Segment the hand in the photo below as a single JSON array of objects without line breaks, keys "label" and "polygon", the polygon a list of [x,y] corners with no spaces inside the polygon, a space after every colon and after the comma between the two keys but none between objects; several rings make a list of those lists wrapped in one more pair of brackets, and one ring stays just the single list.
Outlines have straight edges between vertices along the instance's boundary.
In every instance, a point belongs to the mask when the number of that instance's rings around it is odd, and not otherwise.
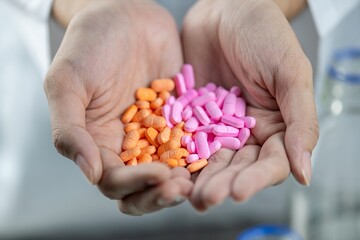
[{"label": "hand", "polygon": [[[120,120],[121,115],[126,108],[135,101],[134,94],[137,88],[148,85],[150,80],[174,75],[181,68],[182,58],[178,33],[172,18],[166,11],[151,1],[141,0],[132,1],[94,1],[70,21],[66,34],[53,62],[45,81],[45,91],[48,99],[51,116],[54,144],[61,154],[75,161],[91,183],[97,184],[102,192],[110,198],[118,200],[121,211],[128,214],[139,215],[177,204],[190,194],[192,186],[189,173],[184,169],[171,170],[165,165],[158,163],[145,164],[134,167],[125,166],[119,157],[123,136],[123,126]],[[58,1],[60,5],[66,1]]]},{"label": "hand", "polygon": [[238,85],[242,90],[242,95],[248,103],[247,115],[255,117],[258,125],[252,130],[252,136],[244,148],[236,152],[223,149],[210,158],[208,166],[202,170],[197,177],[191,199],[193,205],[199,210],[204,210],[223,201],[225,197],[230,196],[237,201],[244,201],[263,188],[282,182],[289,174],[291,170],[297,181],[303,184],[309,184],[311,175],[311,153],[315,146],[318,138],[318,129],[313,90],[312,69],[284,15],[272,1],[262,0],[250,1],[246,0],[228,1],[215,0],[211,1],[199,1],[190,11],[185,18],[183,32],[183,42],[185,62],[193,64],[198,85],[203,85],[208,81],[217,82],[228,87]]}]

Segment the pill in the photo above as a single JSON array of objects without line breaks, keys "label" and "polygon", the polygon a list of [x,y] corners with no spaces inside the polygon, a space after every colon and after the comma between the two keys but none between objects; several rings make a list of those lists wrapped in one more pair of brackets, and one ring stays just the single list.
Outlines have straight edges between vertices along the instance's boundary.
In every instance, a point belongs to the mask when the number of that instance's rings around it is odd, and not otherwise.
[{"label": "pill", "polygon": [[132,120],[132,122],[140,122],[144,120],[145,118],[151,114],[151,110],[147,109],[141,109],[141,110],[137,112]]},{"label": "pill", "polygon": [[140,100],[138,101],[136,101],[135,105],[140,109],[149,109],[150,107],[150,103],[148,101],[144,101]]},{"label": "pill", "polygon": [[187,156],[186,161],[188,164],[192,163],[198,160],[199,160],[199,155],[197,154],[191,154]]},{"label": "pill", "polygon": [[195,106],[193,112],[195,116],[196,116],[200,123],[204,124],[202,125],[207,125],[211,122],[205,111],[199,106]]},{"label": "pill", "polygon": [[183,153],[181,149],[174,149],[166,151],[160,155],[160,161],[165,162],[169,159],[173,158],[174,159],[181,159],[181,158],[183,155]]},{"label": "pill", "polygon": [[183,121],[187,121],[188,119],[192,117],[193,113],[194,112],[190,109],[186,109],[181,113],[182,119]]},{"label": "pill", "polygon": [[187,149],[189,153],[195,153],[196,151],[196,146],[194,141],[190,141],[187,145]]},{"label": "pill", "polygon": [[235,114],[233,114],[237,117],[244,117],[245,115],[246,108],[246,104],[243,98],[237,98],[235,110]]},{"label": "pill", "polygon": [[170,139],[170,140],[162,145],[158,148],[158,154],[160,155],[165,152],[171,150],[180,148],[181,146],[180,140]]},{"label": "pill", "polygon": [[195,98],[191,101],[191,104],[193,107],[198,106],[204,106],[207,102],[216,100],[216,96],[213,92],[209,92],[203,95],[201,95]]},{"label": "pill", "polygon": [[232,93],[237,97],[239,97],[241,94],[241,89],[237,86],[232,86],[234,87],[230,88],[229,92]]},{"label": "pill", "polygon": [[188,149],[182,148],[180,148],[181,154],[182,152],[182,157],[187,157],[190,153],[186,150]]},{"label": "pill", "polygon": [[193,68],[191,64],[184,64],[181,69],[181,73],[183,74],[185,83],[187,89],[193,89],[195,87],[195,83],[194,72]]},{"label": "pill", "polygon": [[152,101],[156,99],[157,98],[157,94],[156,93],[153,89],[149,88],[138,88],[136,92],[136,98],[139,100],[148,101]]},{"label": "pill", "polygon": [[178,166],[178,160],[176,159],[169,159],[168,158],[167,163],[170,168],[174,168]]},{"label": "pill", "polygon": [[215,136],[228,137],[234,137],[238,136],[239,130],[239,129],[229,126],[223,126],[217,125],[219,126],[215,126],[213,130],[213,134],[217,135]]},{"label": "pill", "polygon": [[170,139],[177,140],[179,140],[179,143],[181,138],[184,134],[184,131],[180,128],[173,128],[171,131],[170,135]]},{"label": "pill", "polygon": [[250,130],[247,128],[244,128],[240,129],[238,136],[238,138],[240,141],[241,142],[240,147],[241,149],[244,146],[250,136]]},{"label": "pill", "polygon": [[134,158],[126,162],[126,165],[129,166],[136,166],[137,164],[137,158]]},{"label": "pill", "polygon": [[138,146],[134,146],[136,147],[129,149],[122,152],[121,151],[120,158],[125,162],[126,162],[134,158],[135,158],[140,155],[141,151],[139,147]]},{"label": "pill", "polygon": [[159,159],[158,155],[156,154],[152,154],[151,157],[152,157],[152,161],[158,161]]},{"label": "pill", "polygon": [[256,119],[253,117],[245,116],[247,117],[243,117],[241,118],[244,122],[244,126],[247,128],[251,128],[255,127],[256,123]]},{"label": "pill", "polygon": [[183,106],[187,106],[187,104],[188,104],[195,98],[199,96],[198,92],[194,89],[188,89],[186,93],[178,98],[177,101],[181,102]]},{"label": "pill", "polygon": [[236,98],[235,94],[231,93],[229,93],[225,98],[224,100],[222,109],[223,115],[228,115],[233,116],[235,112],[236,102]]},{"label": "pill", "polygon": [[221,87],[218,87],[216,91],[215,90],[216,98],[216,102],[221,109],[222,106],[225,98],[228,94],[228,91]]},{"label": "pill", "polygon": [[176,100],[171,108],[170,119],[173,125],[174,124],[178,123],[182,121],[182,117],[181,114],[183,110],[183,105],[179,102],[177,101]]},{"label": "pill", "polygon": [[150,154],[149,153],[145,153],[139,158],[138,158],[137,162],[138,164],[145,163],[150,163],[152,162],[152,158]]},{"label": "pill", "polygon": [[156,79],[151,82],[151,88],[156,92],[160,92],[165,91],[170,92],[174,90],[175,86],[174,81],[171,79]]},{"label": "pill", "polygon": [[124,125],[124,129],[125,133],[127,133],[131,131],[132,130],[139,130],[141,127],[141,123],[137,122],[132,122],[128,123]]},{"label": "pill", "polygon": [[230,137],[215,137],[215,141],[219,141],[220,142],[222,147],[225,148],[231,149],[232,150],[236,150],[240,148],[240,144],[241,144],[240,140],[238,138]]},{"label": "pill", "polygon": [[188,143],[189,142],[193,139],[189,136],[185,135],[181,137],[181,145],[184,147],[186,147]]},{"label": "pill", "polygon": [[244,121],[243,119],[231,116],[222,116],[221,118],[221,122],[233,127],[238,128],[243,128],[244,126]]},{"label": "pill", "polygon": [[215,83],[209,82],[211,83],[207,83],[205,87],[206,89],[207,87],[208,91],[215,92],[216,88],[217,90],[217,85]]},{"label": "pill", "polygon": [[221,143],[218,141],[216,140],[214,141],[209,144],[210,154],[212,155],[216,152],[221,148]]},{"label": "pill", "polygon": [[147,153],[151,155],[155,154],[156,152],[156,147],[151,145],[143,148],[141,148],[140,154],[137,156],[140,157],[145,154]]},{"label": "pill", "polygon": [[[197,155],[198,154],[200,158],[206,158],[206,159],[210,157],[210,152],[207,140],[207,134],[203,132],[197,132],[194,138],[197,151]],[[236,139],[238,140],[237,137]]]},{"label": "pill", "polygon": [[150,145],[149,141],[146,139],[141,139],[137,142],[137,146],[141,149]]},{"label": "pill", "polygon": [[210,125],[202,126],[198,127],[196,130],[196,132],[201,132],[199,131],[203,132],[208,133],[208,134],[213,132],[214,127],[218,125],[215,124],[208,124]]},{"label": "pill", "polygon": [[123,150],[127,150],[133,148],[137,145],[139,138],[140,138],[139,133],[137,130],[132,130],[125,135],[122,145]]},{"label": "pill", "polygon": [[165,127],[163,130],[162,129],[158,135],[157,139],[158,143],[162,145],[163,144],[169,141],[170,137],[171,129],[169,127]]},{"label": "pill", "polygon": [[164,104],[164,100],[161,98],[159,97],[157,98],[153,101],[150,103],[150,107],[154,110],[160,107]]},{"label": "pill", "polygon": [[170,128],[174,127],[173,126],[173,125],[170,120],[171,106],[167,104],[165,104],[162,108],[162,116],[164,117],[166,121],[166,125]]},{"label": "pill", "polygon": [[146,128],[141,128],[138,130],[140,137],[140,139],[145,138],[145,136]]},{"label": "pill", "polygon": [[205,108],[207,112],[210,117],[211,118],[216,121],[219,121],[223,114],[221,110],[218,105],[217,105],[215,101],[210,101],[206,103]]},{"label": "pill", "polygon": [[122,116],[121,120],[124,124],[127,123],[128,123],[133,119],[135,115],[138,111],[138,107],[135,105],[131,105],[124,113]]},{"label": "pill", "polygon": [[176,98],[174,96],[170,96],[166,101],[166,104],[171,105],[173,105],[174,101],[175,103]]},{"label": "pill", "polygon": [[208,89],[204,87],[200,87],[197,91],[198,91],[199,95],[203,95],[209,93],[209,90]]},{"label": "pill", "polygon": [[198,128],[199,124],[198,120],[194,117],[190,117],[192,118],[189,118],[186,122],[184,127],[185,131],[189,132],[193,132]]},{"label": "pill", "polygon": [[187,166],[187,162],[186,162],[185,158],[180,158],[182,159],[178,159],[178,166],[181,167],[186,167]]},{"label": "pill", "polygon": [[193,173],[198,171],[204,168],[208,163],[207,159],[201,159],[188,165],[187,168],[190,173]]},{"label": "pill", "polygon": [[186,122],[182,121],[180,122],[174,126],[176,127],[174,128],[180,128],[182,131],[184,128],[185,123]]},{"label": "pill", "polygon": [[170,92],[164,91],[163,91],[159,93],[158,97],[162,98],[164,101],[165,102],[170,96],[171,95]]},{"label": "pill", "polygon": [[153,111],[153,115],[154,114],[157,116],[161,116],[162,118],[162,107],[160,107],[156,109]]},{"label": "pill", "polygon": [[186,91],[186,87],[183,75],[180,73],[179,73],[175,75],[174,79],[175,81],[176,91],[178,95],[179,96],[183,95]]},{"label": "pill", "polygon": [[150,114],[149,116],[144,119],[143,123],[145,127],[152,127],[160,131],[167,125],[166,121],[164,117],[153,115],[155,114]]},{"label": "pill", "polygon": [[146,130],[145,134],[146,138],[150,143],[151,144],[157,147],[159,146],[159,143],[157,141],[158,132],[155,128],[151,127],[150,127]]}]

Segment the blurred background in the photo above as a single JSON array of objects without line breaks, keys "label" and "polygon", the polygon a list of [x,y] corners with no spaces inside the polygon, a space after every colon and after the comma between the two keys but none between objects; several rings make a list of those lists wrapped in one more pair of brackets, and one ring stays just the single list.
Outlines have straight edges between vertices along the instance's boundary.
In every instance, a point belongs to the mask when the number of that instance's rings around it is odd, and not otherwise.
[{"label": "blurred background", "polygon": [[[6,56],[6,60],[0,59],[0,109],[1,113],[0,124],[0,239],[77,239],[81,238],[92,239],[160,239],[233,239],[246,228],[259,224],[282,224],[290,227],[295,213],[301,215],[301,209],[294,212],[292,199],[295,191],[302,191],[303,187],[295,183],[291,176],[282,184],[267,189],[257,194],[249,202],[238,204],[228,201],[204,214],[196,213],[189,204],[185,203],[180,206],[140,217],[125,216],[118,211],[116,203],[105,198],[96,187],[90,186],[74,163],[60,156],[52,145],[50,123],[47,104],[42,86],[41,71],[34,74],[29,72],[35,67],[46,71],[46,63],[34,61],[33,54],[47,54],[42,52],[32,52],[32,47],[21,44],[17,39],[26,38],[35,38],[37,34],[46,34],[46,32],[35,32],[31,28],[20,31],[8,28],[7,21],[17,21],[16,16],[0,15],[0,26],[1,36],[0,55]],[[307,9],[297,17],[291,23],[303,47],[313,66],[315,78],[317,72],[318,48],[319,39],[310,10]],[[194,1],[190,0],[182,0],[181,7],[176,0],[157,1],[171,11],[175,17],[180,29],[183,16]],[[51,56],[55,54],[65,31],[51,19],[49,25]],[[0,11],[5,14],[12,6],[5,1],[0,0]],[[20,152],[12,147],[20,144],[26,151]],[[38,42],[34,40],[31,44],[49,44],[46,42]],[[26,48],[21,54],[13,49]],[[17,134],[13,134],[12,129],[17,129]],[[16,23],[21,27],[21,21]]]}]

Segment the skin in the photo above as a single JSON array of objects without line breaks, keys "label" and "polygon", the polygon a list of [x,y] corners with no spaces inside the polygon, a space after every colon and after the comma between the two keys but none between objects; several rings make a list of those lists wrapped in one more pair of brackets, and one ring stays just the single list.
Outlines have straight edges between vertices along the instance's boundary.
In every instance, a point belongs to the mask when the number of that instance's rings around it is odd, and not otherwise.
[{"label": "skin", "polygon": [[311,153],[315,146],[318,138],[318,127],[315,108],[311,65],[302,50],[285,16],[274,2],[263,0],[248,1],[244,0],[231,1],[211,0],[203,0],[198,2],[187,15],[184,22],[182,39],[185,62],[193,64],[195,71],[198,87],[209,81],[215,82],[228,88],[237,84],[242,90],[242,95],[248,103],[247,114],[256,118],[257,122],[256,127],[252,131],[252,136],[245,147],[237,152],[223,149],[209,159],[209,164],[200,173],[193,176],[195,185],[190,199],[194,207],[200,211],[204,211],[210,207],[219,204],[227,197],[231,197],[236,201],[245,201],[261,189],[280,183],[286,179],[291,171],[298,182],[309,185],[311,176]]}]

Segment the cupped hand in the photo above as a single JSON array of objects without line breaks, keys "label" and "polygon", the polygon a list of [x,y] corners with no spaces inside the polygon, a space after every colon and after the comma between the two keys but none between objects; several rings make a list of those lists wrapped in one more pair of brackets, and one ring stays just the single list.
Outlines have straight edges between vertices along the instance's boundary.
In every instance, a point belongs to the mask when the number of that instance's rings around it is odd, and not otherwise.
[{"label": "cupped hand", "polygon": [[124,132],[120,117],[124,110],[135,101],[134,94],[136,89],[148,85],[150,80],[174,75],[180,68],[183,61],[178,33],[173,20],[167,11],[151,1],[137,0],[135,1],[92,1],[91,5],[74,17],[68,26],[65,36],[48,73],[44,85],[50,108],[54,144],[61,154],[75,161],[91,183],[97,184],[102,192],[110,198],[118,200],[121,211],[128,214],[139,215],[177,204],[190,194],[192,186],[189,173],[184,169],[171,170],[166,166],[159,163],[143,164],[135,167],[125,166],[119,157]]},{"label": "cupped hand", "polygon": [[226,197],[230,196],[237,201],[244,201],[263,188],[282,182],[292,172],[297,181],[303,184],[309,184],[311,176],[311,153],[315,146],[318,138],[318,129],[313,90],[312,69],[297,40],[295,35],[283,14],[272,1],[262,0],[249,1],[245,0],[228,1],[215,0],[211,1],[200,1],[190,10],[185,19],[183,29],[183,42],[185,62],[193,64],[198,85],[204,85],[207,81],[212,81],[226,87],[237,85],[242,89],[242,96],[248,103],[246,114],[256,118],[257,123],[247,144],[240,150],[236,152],[230,150],[222,149],[210,158],[208,166],[203,169],[197,177],[191,199],[193,206],[199,210],[205,210],[209,207],[221,203]]}]

